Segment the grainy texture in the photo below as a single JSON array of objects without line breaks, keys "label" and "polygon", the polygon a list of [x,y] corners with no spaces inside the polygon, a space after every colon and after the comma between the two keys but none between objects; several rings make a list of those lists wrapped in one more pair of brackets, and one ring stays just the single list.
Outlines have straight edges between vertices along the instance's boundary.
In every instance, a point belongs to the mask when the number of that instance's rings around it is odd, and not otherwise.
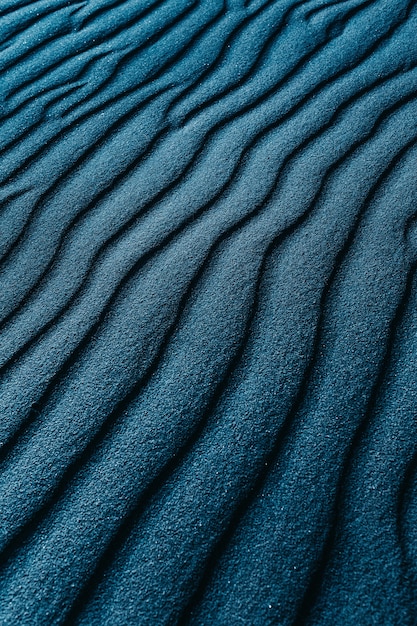
[{"label": "grainy texture", "polygon": [[87,626],[268,626],[414,626],[417,622],[417,281],[417,2],[407,0],[89,0],[0,0],[0,203],[0,624],[6,626],[82,625]]}]

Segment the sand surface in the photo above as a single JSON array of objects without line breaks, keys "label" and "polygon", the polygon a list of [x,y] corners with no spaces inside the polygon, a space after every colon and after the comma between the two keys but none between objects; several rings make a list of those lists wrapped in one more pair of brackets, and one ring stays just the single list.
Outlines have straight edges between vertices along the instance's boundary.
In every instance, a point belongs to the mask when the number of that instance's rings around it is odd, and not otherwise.
[{"label": "sand surface", "polygon": [[0,0],[0,626],[416,626],[417,612],[417,2],[409,0],[31,0]]}]

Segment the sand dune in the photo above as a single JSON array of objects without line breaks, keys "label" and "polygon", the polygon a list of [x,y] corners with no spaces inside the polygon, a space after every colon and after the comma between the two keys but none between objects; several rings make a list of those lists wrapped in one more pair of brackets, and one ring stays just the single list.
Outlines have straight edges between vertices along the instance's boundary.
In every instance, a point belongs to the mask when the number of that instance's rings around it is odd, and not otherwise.
[{"label": "sand dune", "polygon": [[416,470],[417,290],[417,5],[409,0],[88,0],[0,0],[0,70],[1,74],[0,179],[0,624],[11,625],[317,625],[415,625],[417,618]]}]

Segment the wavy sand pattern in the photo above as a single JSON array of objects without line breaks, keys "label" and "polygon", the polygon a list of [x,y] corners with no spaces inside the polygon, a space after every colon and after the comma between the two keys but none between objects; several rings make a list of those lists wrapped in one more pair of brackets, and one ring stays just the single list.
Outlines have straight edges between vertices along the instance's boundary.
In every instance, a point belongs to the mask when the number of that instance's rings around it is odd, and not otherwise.
[{"label": "wavy sand pattern", "polygon": [[417,2],[406,0],[0,0],[1,133],[0,187],[0,625],[114,626],[415,625],[417,621],[417,223]]}]

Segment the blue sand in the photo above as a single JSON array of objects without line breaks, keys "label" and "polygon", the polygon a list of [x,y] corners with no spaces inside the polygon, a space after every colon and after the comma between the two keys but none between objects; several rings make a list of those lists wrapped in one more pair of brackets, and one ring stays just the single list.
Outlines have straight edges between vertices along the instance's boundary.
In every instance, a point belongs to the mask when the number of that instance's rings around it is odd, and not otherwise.
[{"label": "blue sand", "polygon": [[69,626],[416,626],[417,614],[417,2],[407,0],[0,0],[0,578],[0,626]]}]

